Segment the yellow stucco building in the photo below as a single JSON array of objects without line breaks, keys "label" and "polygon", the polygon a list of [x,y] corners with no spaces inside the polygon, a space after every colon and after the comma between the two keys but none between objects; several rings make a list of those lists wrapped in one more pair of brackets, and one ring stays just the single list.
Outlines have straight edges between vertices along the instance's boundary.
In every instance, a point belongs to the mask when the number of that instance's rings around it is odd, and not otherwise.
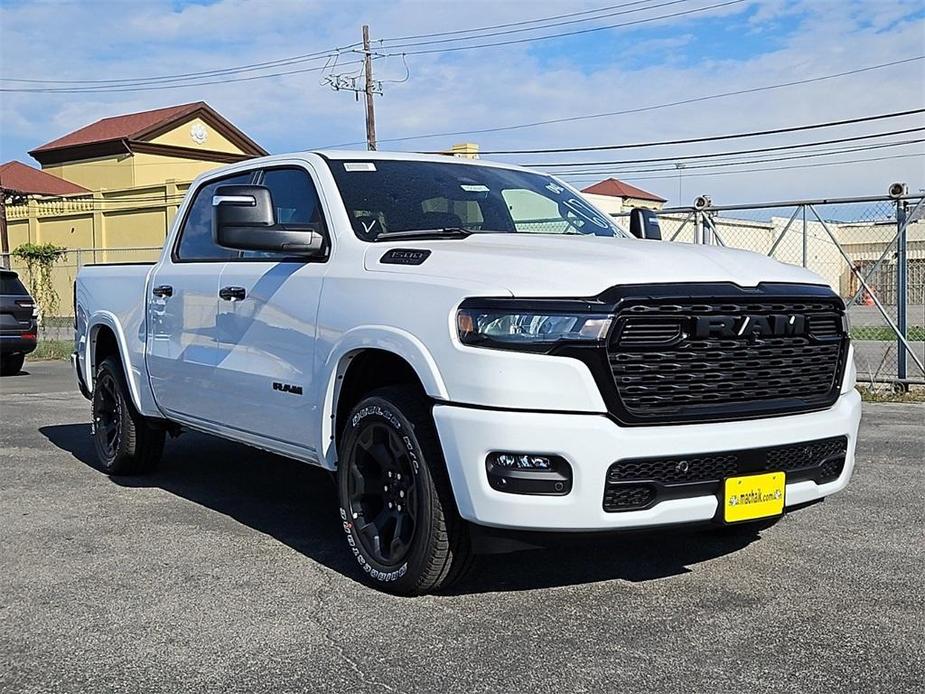
[{"label": "yellow stucco building", "polygon": [[[267,152],[203,101],[154,110],[105,118],[33,149],[30,153],[41,165],[44,174],[63,180],[79,191],[64,196],[51,192],[31,190],[23,202],[7,206],[9,246],[12,250],[24,242],[50,242],[72,249],[109,249],[161,246],[189,183],[200,173],[224,164],[263,155]],[[3,183],[4,190],[15,190],[15,186]]]}]

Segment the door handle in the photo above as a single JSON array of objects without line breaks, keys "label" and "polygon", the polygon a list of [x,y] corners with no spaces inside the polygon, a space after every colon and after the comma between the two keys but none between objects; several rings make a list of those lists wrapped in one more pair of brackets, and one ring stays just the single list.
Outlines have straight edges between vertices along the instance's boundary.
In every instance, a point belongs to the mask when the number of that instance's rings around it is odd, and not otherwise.
[{"label": "door handle", "polygon": [[171,297],[173,293],[173,288],[169,285],[161,285],[155,286],[152,290],[152,294],[156,297]]},{"label": "door handle", "polygon": [[232,301],[243,300],[246,296],[246,292],[245,288],[236,286],[228,286],[220,289],[219,293],[219,297],[224,300]]}]

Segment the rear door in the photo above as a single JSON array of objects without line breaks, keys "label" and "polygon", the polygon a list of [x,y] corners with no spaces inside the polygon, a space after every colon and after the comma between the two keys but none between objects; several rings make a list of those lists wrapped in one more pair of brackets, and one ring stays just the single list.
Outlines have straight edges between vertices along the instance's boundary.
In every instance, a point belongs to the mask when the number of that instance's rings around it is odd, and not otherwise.
[{"label": "rear door", "polygon": [[224,263],[236,253],[220,247],[213,242],[211,226],[213,193],[219,185],[249,183],[254,173],[248,172],[206,182],[196,193],[186,213],[170,256],[163,259],[156,269],[148,290],[148,323],[147,366],[156,402],[165,412],[211,423],[221,423],[225,413],[222,403],[222,394],[213,377],[220,354],[216,322],[219,284]]},{"label": "rear door", "polygon": [[[272,440],[310,449],[311,418],[318,416],[313,390],[313,361],[315,345],[317,312],[327,259],[309,259],[270,252],[242,251],[224,265],[221,278],[218,317],[222,354],[216,370],[216,380],[223,397],[224,421],[228,426]],[[269,188],[276,211],[277,222],[299,224],[316,223],[325,228],[318,188],[310,170],[299,166],[284,166],[262,170],[255,182]]]}]

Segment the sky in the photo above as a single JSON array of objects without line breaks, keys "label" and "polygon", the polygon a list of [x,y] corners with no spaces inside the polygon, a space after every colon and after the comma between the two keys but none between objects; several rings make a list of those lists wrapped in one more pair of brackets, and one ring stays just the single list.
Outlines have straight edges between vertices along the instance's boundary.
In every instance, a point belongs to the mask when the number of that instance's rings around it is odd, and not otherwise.
[{"label": "sky", "polygon": [[[476,142],[484,151],[606,145],[682,139],[820,123],[925,107],[925,59],[813,83],[719,98],[710,95],[808,79],[925,55],[925,0],[649,0],[441,2],[331,2],[276,0],[57,2],[0,0],[0,89],[91,88],[120,91],[67,93],[0,91],[0,161],[15,159],[34,164],[27,150],[102,117],[202,100],[207,102],[273,154],[346,144],[355,149],[364,148],[364,106],[350,91],[334,91],[323,79],[332,74],[356,74],[358,55],[350,49],[368,23],[377,58],[373,76],[384,83],[375,105],[380,149],[421,151],[445,149],[457,142]],[[835,128],[738,140],[587,153],[485,155],[493,159],[531,165],[661,157],[665,163],[602,166],[581,174],[575,167],[558,167],[566,179],[582,187],[611,174],[683,205],[705,193],[717,204],[882,194],[893,181],[906,181],[913,191],[925,188],[925,146],[922,142],[808,159],[760,162],[733,168],[697,169],[694,161],[678,173],[672,157],[794,144],[925,126],[922,114]],[[332,72],[321,57],[245,71],[191,79],[148,82],[146,92],[120,83],[87,80],[130,80],[216,70],[332,51],[342,47]],[[583,32],[570,36],[448,52],[427,52],[482,43],[528,39],[561,32]],[[578,120],[489,132],[406,139],[428,134],[484,130],[573,117]],[[458,41],[473,34],[430,34],[509,24],[482,32],[514,32]],[[858,142],[850,146],[924,139],[922,132]],[[522,22],[566,14],[560,26],[543,28]],[[22,80],[82,81],[73,85]],[[798,150],[753,159],[801,154]],[[636,110],[604,117],[583,116]]]}]

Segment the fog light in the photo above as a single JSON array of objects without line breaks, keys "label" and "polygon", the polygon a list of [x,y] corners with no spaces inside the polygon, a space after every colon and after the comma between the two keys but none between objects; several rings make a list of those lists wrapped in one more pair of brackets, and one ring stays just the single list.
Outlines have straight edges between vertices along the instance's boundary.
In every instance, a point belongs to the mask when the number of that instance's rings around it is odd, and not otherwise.
[{"label": "fog light", "polygon": [[495,490],[509,493],[537,495],[565,495],[570,492],[572,484],[572,472],[569,464],[563,457],[551,455],[513,452],[491,452],[486,459],[486,468],[489,484]]},{"label": "fog light", "polygon": [[496,453],[494,456],[494,463],[500,467],[508,469],[536,469],[547,470],[551,468],[552,464],[549,457],[524,454]]}]

